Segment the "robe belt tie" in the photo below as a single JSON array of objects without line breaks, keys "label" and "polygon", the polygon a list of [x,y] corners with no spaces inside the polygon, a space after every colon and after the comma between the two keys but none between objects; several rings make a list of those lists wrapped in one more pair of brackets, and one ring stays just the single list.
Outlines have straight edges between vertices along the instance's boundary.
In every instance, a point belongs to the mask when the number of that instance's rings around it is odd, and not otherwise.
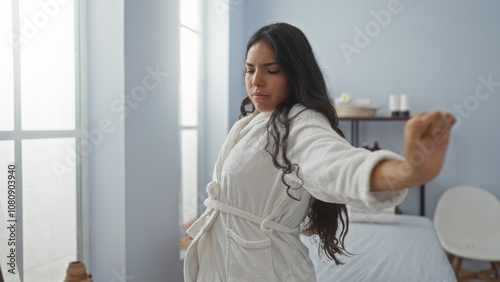
[{"label": "robe belt tie", "polygon": [[268,217],[262,218],[246,211],[241,210],[234,207],[218,200],[211,198],[207,198],[204,202],[206,207],[215,210],[245,219],[255,223],[259,225],[261,230],[266,233],[272,233],[273,230],[280,232],[289,233],[299,233],[300,229],[299,227],[293,228],[284,225],[271,220],[272,219]]}]

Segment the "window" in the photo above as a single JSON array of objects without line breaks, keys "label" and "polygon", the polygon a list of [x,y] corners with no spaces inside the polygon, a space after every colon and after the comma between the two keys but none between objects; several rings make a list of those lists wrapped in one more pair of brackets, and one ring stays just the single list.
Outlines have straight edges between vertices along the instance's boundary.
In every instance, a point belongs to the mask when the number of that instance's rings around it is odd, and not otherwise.
[{"label": "window", "polygon": [[180,65],[179,122],[181,154],[181,195],[182,199],[181,204],[181,214],[182,218],[181,223],[184,229],[188,227],[198,216],[199,195],[198,191],[200,170],[200,144],[199,139],[201,135],[201,130],[199,118],[201,62],[200,58],[201,42],[200,15],[200,6],[201,4],[199,0],[180,0]]},{"label": "window", "polygon": [[[79,194],[82,188],[80,183],[82,163],[80,149],[82,138],[80,134],[83,109],[80,104],[81,94],[78,87],[78,23],[79,1],[63,1],[14,0],[0,2],[0,201],[4,215],[8,215],[8,189],[13,188],[7,185],[8,167],[15,165],[15,198],[16,207],[14,215],[16,220],[16,270],[24,281],[59,281],[64,277],[68,263],[82,258],[81,215],[79,211],[81,207]],[[2,272],[6,270],[2,264]]]}]

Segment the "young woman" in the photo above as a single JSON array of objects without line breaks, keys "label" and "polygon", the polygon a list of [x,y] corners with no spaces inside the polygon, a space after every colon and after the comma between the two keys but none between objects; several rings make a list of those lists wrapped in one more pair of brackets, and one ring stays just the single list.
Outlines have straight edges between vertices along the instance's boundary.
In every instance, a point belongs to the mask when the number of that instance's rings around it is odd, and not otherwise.
[{"label": "young woman", "polygon": [[[377,210],[398,205],[406,195],[406,188],[424,183],[437,176],[443,164],[451,127],[454,122],[454,116],[437,112],[417,115],[408,121],[405,130],[405,158],[386,150],[374,152],[352,147],[343,137],[334,108],[329,99],[325,82],[310,45],[303,33],[295,27],[283,22],[262,27],[250,39],[247,45],[245,83],[248,96],[241,104],[241,119],[234,124],[222,148],[215,167],[212,181],[207,188],[209,196],[205,203],[207,210],[187,232],[194,238],[186,254],[184,274],[187,281],[315,281],[315,272],[306,247],[300,242],[299,235],[301,231],[319,236],[322,250],[327,257],[341,263],[338,256],[345,254],[344,239],[348,229],[348,219],[345,204],[362,209]],[[301,230],[301,224],[307,217],[306,226]]]}]

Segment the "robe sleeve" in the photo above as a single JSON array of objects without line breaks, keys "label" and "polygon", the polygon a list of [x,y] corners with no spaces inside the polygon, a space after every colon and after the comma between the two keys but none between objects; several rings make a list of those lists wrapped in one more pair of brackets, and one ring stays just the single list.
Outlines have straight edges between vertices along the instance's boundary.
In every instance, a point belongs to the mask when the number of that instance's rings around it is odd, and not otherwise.
[{"label": "robe sleeve", "polygon": [[348,142],[333,130],[325,116],[313,110],[308,109],[299,113],[292,122],[290,128],[288,156],[291,162],[299,165],[298,177],[293,173],[288,179],[303,186],[311,195],[317,199],[327,202],[347,204],[363,210],[378,211],[385,208],[396,206],[402,202],[407,193],[407,189],[391,191],[375,192],[370,192],[370,181],[371,173],[376,164],[381,161],[390,159],[399,160],[404,159],[399,155],[387,150],[382,150],[371,152],[365,149],[352,147]]}]

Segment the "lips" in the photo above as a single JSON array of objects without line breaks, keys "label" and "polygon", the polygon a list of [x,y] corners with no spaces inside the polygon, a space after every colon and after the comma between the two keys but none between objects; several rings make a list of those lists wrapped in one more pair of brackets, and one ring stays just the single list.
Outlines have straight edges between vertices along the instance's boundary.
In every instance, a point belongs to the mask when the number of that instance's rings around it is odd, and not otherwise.
[{"label": "lips", "polygon": [[261,100],[266,99],[270,97],[271,96],[264,93],[260,92],[255,92],[251,94],[254,99]]}]

